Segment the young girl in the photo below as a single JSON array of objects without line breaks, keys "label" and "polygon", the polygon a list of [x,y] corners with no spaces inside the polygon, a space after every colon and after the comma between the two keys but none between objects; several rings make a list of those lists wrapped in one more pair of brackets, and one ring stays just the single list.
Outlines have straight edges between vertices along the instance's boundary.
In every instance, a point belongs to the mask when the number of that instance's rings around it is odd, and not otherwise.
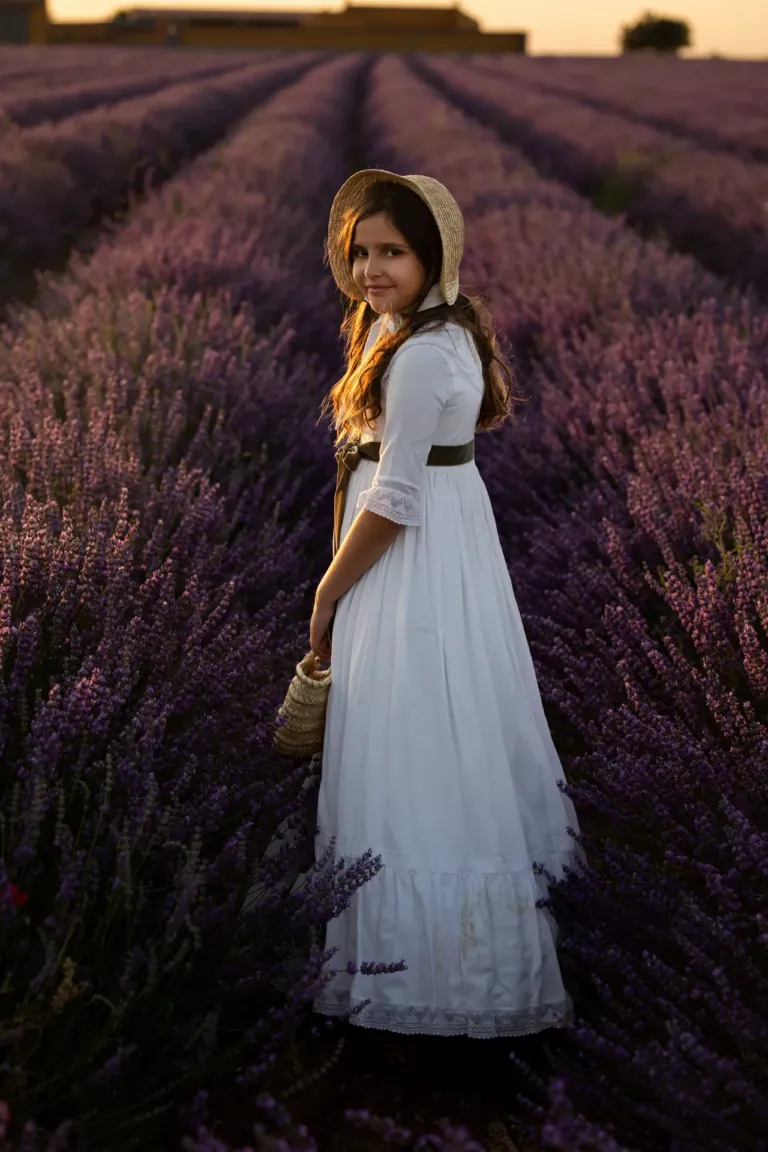
[{"label": "young girl", "polygon": [[[327,927],[326,947],[338,949],[328,968],[338,972],[313,1005],[320,1014],[342,1015],[369,999],[352,1023],[395,1032],[488,1037],[529,1033],[564,1024],[572,1012],[557,960],[555,921],[535,902],[546,894],[546,880],[533,873],[537,861],[557,876],[581,854],[567,828],[579,831],[572,803],[557,787],[564,776],[544,715],[535,673],[485,485],[474,461],[474,433],[500,426],[509,415],[512,382],[481,304],[459,292],[458,273],[463,246],[462,212],[447,189],[434,178],[365,169],[347,180],[333,202],[327,251],[335,282],[352,303],[345,324],[347,370],[322,403],[332,408],[340,451],[333,561],[318,586],[310,630],[311,650],[332,663],[315,846],[318,858],[335,836],[335,855],[351,861],[370,848],[384,865]],[[408,969],[392,975],[350,975],[347,963],[403,961]]]}]

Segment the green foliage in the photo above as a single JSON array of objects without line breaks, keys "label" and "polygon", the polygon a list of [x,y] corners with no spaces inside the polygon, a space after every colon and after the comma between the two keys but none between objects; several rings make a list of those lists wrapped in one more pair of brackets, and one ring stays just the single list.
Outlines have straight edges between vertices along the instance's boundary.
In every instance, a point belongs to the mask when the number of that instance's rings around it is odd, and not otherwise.
[{"label": "green foliage", "polygon": [[645,188],[648,159],[638,154],[628,152],[618,156],[614,165],[605,169],[592,191],[592,200],[599,211],[612,215],[626,213]]},{"label": "green foliage", "polygon": [[647,11],[635,24],[622,27],[620,38],[620,46],[623,53],[647,51],[665,54],[676,54],[680,49],[690,47],[692,43],[691,30],[688,21],[658,16]]}]

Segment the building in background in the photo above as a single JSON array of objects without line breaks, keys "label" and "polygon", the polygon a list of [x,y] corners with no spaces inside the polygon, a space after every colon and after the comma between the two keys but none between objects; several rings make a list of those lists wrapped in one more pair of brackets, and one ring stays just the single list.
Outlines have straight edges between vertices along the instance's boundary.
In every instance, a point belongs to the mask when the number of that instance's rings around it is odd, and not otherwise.
[{"label": "building in background", "polygon": [[449,7],[386,6],[378,7],[349,3],[340,11],[296,12],[132,8],[118,11],[109,21],[97,23],[52,22],[48,18],[45,0],[0,0],[0,43],[140,45],[247,49],[252,48],[391,51],[509,52],[524,53],[526,49],[526,32],[483,32],[476,21],[456,5]]},{"label": "building in background", "polygon": [[46,6],[44,0],[0,0],[0,43],[22,44],[29,43],[47,43],[48,22]]}]

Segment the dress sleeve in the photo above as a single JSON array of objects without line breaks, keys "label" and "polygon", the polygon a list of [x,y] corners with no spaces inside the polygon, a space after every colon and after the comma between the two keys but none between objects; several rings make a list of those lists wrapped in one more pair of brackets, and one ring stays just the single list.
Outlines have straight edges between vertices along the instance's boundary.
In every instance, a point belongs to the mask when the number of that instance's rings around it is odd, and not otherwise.
[{"label": "dress sleeve", "polygon": [[450,359],[442,350],[423,341],[404,344],[394,356],[385,382],[384,417],[379,462],[371,487],[360,493],[355,511],[365,508],[401,525],[419,526],[421,522],[421,497],[428,456],[441,414],[452,395],[454,384]]}]

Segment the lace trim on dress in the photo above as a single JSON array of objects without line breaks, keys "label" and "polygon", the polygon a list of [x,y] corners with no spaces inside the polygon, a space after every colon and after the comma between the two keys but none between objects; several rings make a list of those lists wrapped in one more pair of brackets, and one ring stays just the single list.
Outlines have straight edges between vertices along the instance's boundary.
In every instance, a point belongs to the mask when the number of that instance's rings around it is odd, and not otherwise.
[{"label": "lace trim on dress", "polygon": [[420,504],[418,496],[408,494],[383,486],[375,486],[361,492],[358,498],[357,505],[358,510],[365,508],[397,523],[402,525],[419,526],[421,522],[420,515]]},{"label": "lace trim on dress", "polygon": [[[572,1010],[567,1001],[510,1012],[488,1010],[466,1011],[428,1007],[392,1005],[372,1001],[350,1018],[350,1023],[364,1027],[384,1030],[402,1034],[465,1035],[474,1038],[490,1038],[502,1036],[516,1036],[535,1033],[551,1027],[564,1027],[572,1022]],[[343,991],[334,992],[326,989],[313,1005],[313,1011],[325,1015],[347,1015],[361,1001],[350,1000],[348,993]]]}]

